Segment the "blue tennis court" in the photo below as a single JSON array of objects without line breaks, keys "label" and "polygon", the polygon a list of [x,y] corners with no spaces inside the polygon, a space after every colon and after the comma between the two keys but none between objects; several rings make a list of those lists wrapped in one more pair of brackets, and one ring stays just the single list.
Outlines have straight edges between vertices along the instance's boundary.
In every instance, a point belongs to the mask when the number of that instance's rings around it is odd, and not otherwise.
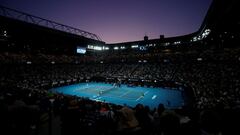
[{"label": "blue tennis court", "polygon": [[60,93],[68,95],[71,95],[88,98],[92,100],[122,105],[126,104],[127,105],[133,107],[140,103],[141,104],[149,106],[152,109],[158,106],[160,102],[161,103],[165,105],[165,107],[170,108],[177,108],[182,106],[184,102],[182,95],[182,91],[177,90],[173,89],[159,88],[134,87],[129,87],[126,85],[121,85],[121,87],[117,87],[107,83],[95,83],[93,82],[89,83],[83,83],[72,85],[55,88],[49,90],[55,93]]}]

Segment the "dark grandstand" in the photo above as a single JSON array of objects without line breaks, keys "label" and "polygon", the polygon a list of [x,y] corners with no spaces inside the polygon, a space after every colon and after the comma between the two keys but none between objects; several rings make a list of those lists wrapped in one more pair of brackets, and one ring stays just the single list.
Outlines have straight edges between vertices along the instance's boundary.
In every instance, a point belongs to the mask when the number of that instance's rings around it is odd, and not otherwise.
[{"label": "dark grandstand", "polygon": [[[239,5],[237,0],[214,0],[199,30],[189,35],[167,38],[162,35],[157,39],[149,39],[146,35],[143,40],[131,42],[125,42],[113,44],[107,44],[95,34],[24,13],[6,7],[0,6],[0,115],[0,134],[27,134],[31,135],[54,134],[95,134],[104,135],[113,134],[171,135],[175,134],[208,135],[225,135],[238,134],[240,95],[240,50],[239,46],[240,32],[240,26]],[[122,83],[146,87],[184,87],[186,104],[179,108],[167,110],[162,103],[152,111],[146,106],[140,104],[133,108],[107,103],[93,101],[85,98],[49,93],[50,88],[90,81],[113,82],[117,79],[121,79]]]}]

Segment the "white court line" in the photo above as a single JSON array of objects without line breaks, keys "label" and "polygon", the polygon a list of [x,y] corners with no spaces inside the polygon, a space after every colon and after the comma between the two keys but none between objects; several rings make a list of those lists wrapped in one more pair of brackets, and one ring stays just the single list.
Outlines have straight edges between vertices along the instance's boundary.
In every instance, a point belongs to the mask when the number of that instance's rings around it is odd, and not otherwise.
[{"label": "white court line", "polygon": [[138,99],[135,100],[137,101],[144,97],[149,91],[147,91],[143,94],[145,95],[141,95]]},{"label": "white court line", "polygon": [[122,97],[126,95],[132,91],[130,90],[129,90],[125,93],[124,93],[118,97]]},{"label": "white court line", "polygon": [[157,96],[158,95],[154,95],[152,98],[153,101]]},{"label": "white court line", "polygon": [[144,97],[142,96],[141,96],[137,99],[135,100],[137,101],[139,100]]},{"label": "white court line", "polygon": [[146,91],[144,94],[144,97],[148,92],[150,91]]},{"label": "white court line", "polygon": [[99,99],[103,98],[98,96],[93,99],[95,100],[101,100]]}]

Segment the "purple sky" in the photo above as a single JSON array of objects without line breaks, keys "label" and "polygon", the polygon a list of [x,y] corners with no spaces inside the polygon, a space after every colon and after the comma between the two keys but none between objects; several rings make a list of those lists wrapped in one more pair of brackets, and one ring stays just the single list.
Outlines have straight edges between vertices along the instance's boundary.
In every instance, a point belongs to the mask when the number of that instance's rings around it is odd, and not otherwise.
[{"label": "purple sky", "polygon": [[129,41],[142,40],[145,34],[149,36],[150,39],[157,38],[162,34],[166,37],[169,37],[187,34],[197,31],[202,23],[212,0],[0,0],[1,5],[22,11],[34,15],[51,20],[96,34],[104,41],[108,43],[124,42]]}]

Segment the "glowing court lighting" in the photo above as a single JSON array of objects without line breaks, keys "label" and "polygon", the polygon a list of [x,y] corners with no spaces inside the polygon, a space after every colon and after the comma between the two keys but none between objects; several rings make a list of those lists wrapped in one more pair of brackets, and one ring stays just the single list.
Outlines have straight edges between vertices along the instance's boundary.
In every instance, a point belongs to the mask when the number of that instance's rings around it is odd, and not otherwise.
[{"label": "glowing court lighting", "polygon": [[138,45],[132,45],[131,48],[138,48]]},{"label": "glowing court lighting", "polygon": [[125,46],[121,46],[120,49],[125,49]]},{"label": "glowing court lighting", "polygon": [[197,58],[197,61],[202,61],[204,59],[200,58]]},{"label": "glowing court lighting", "polygon": [[114,47],[114,50],[118,50],[120,48],[118,47]]},{"label": "glowing court lighting", "polygon": [[25,62],[29,65],[33,63],[30,61]]},{"label": "glowing court lighting", "polygon": [[103,50],[109,50],[109,47],[103,46]]}]

